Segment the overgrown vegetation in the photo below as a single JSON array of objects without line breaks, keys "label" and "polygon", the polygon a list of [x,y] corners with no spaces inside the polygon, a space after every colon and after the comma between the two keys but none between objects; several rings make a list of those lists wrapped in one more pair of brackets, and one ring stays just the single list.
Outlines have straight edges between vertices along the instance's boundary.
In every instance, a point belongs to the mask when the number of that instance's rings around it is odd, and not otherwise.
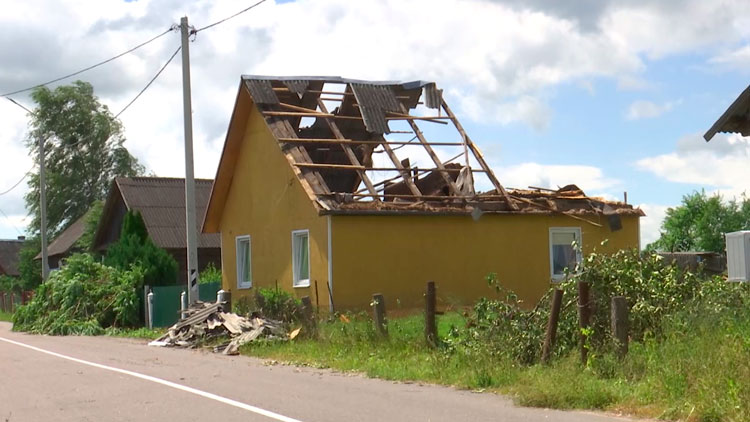
[{"label": "overgrown vegetation", "polygon": [[177,283],[178,265],[174,258],[169,253],[155,245],[149,236],[144,222],[139,212],[128,211],[124,217],[119,240],[110,246],[104,259],[106,265],[122,270],[127,270],[136,265],[140,268],[143,274],[144,284],[152,286],[173,285]]},{"label": "overgrown vegetation", "polygon": [[139,300],[136,293],[143,283],[143,272],[139,267],[135,266],[128,270],[120,270],[96,262],[92,256],[84,254],[71,256],[64,267],[53,273],[47,281],[38,287],[32,300],[27,304],[19,307],[13,315],[14,330],[56,335],[94,335],[103,334],[106,327],[133,327],[139,323]]},{"label": "overgrown vegetation", "polygon": [[217,269],[213,263],[209,263],[200,274],[199,283],[201,284],[222,283],[222,273],[220,269]]},{"label": "overgrown vegetation", "polygon": [[290,293],[284,290],[276,288],[258,288],[252,296],[246,296],[240,299],[234,306],[234,312],[243,315],[249,315],[254,312],[268,318],[288,323],[299,322],[302,314],[301,307],[301,302]]},{"label": "overgrown vegetation", "polygon": [[[436,350],[425,346],[422,315],[390,319],[388,340],[378,338],[368,314],[351,316],[320,325],[318,338],[283,344],[262,343],[246,346],[243,352],[259,356],[341,370],[353,370],[388,379],[426,381],[473,389],[489,389],[514,394],[522,405],[562,408],[587,408],[623,411],[643,416],[702,421],[750,421],[750,286],[682,271],[673,265],[666,265],[657,254],[623,251],[610,256],[593,253],[587,256],[580,271],[560,286],[565,292],[557,342],[551,364],[538,364],[549,308],[549,298],[544,298],[535,309],[522,308],[513,293],[502,288],[502,281],[493,276],[487,277],[498,298],[481,300],[463,316],[455,313],[439,317],[439,345]],[[622,360],[616,357],[609,331],[610,297],[624,295],[630,305],[631,343],[629,354]],[[583,367],[578,354],[579,330],[577,316],[576,281],[589,281],[595,306],[588,340],[589,362]]]}]

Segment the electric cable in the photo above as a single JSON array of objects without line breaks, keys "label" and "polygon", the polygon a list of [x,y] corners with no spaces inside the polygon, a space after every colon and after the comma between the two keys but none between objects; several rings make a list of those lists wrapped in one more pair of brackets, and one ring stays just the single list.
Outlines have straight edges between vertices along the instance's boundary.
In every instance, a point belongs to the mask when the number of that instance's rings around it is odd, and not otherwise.
[{"label": "electric cable", "polygon": [[167,61],[160,69],[156,74],[138,94],[120,111],[113,117],[117,118],[133,104],[152,84],[160,75],[171,62],[177,54],[181,49],[181,46],[179,46]]},{"label": "electric cable", "polygon": [[267,0],[261,0],[256,3],[232,15],[213,23],[198,29],[192,31],[191,33],[194,34],[220,24],[224,22],[242,14],[248,11],[265,2]]}]

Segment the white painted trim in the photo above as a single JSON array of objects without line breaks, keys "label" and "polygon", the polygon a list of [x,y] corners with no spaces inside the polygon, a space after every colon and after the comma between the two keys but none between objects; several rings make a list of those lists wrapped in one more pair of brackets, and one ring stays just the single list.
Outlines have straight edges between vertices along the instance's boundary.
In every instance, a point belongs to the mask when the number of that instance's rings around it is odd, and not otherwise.
[{"label": "white painted trim", "polygon": [[[310,287],[310,278],[312,270],[311,269],[310,242],[309,229],[301,229],[299,230],[293,230],[291,234],[292,244],[291,242],[292,250],[292,288],[303,288]],[[294,252],[295,236],[304,233],[307,237],[307,243],[308,265],[308,279],[303,279],[297,280],[297,275],[295,270],[297,266],[296,257]]]},{"label": "white painted trim", "polygon": [[[235,250],[236,272],[236,278],[237,276],[236,284],[238,289],[248,289],[252,287],[252,244],[250,235],[241,235],[235,237]],[[239,246],[240,242],[247,240],[248,243],[249,267],[248,271],[250,279],[249,281],[242,280],[242,276],[240,268],[240,262],[238,253],[239,251]]]},{"label": "white painted trim", "polygon": [[327,246],[328,288],[330,292],[328,296],[329,300],[329,311],[333,313],[333,303],[332,299],[333,293],[333,270],[332,247],[332,226],[331,217],[329,214],[327,217],[327,240],[328,238]]},{"label": "white painted trim", "polygon": [[583,258],[582,253],[583,244],[582,241],[582,232],[580,227],[549,227],[548,245],[550,278],[552,282],[559,282],[564,279],[564,275],[558,275],[554,274],[553,249],[552,237],[554,233],[573,233],[578,244],[578,248],[576,252],[576,258],[578,263],[582,263]]},{"label": "white painted trim", "polygon": [[258,414],[282,422],[302,422],[299,420],[289,417],[264,409],[214,394],[148,375],[84,360],[68,356],[36,347],[12,340],[0,337],[0,341],[2,341],[32,350],[52,356],[89,366],[137,378],[162,385],[222,403]]}]

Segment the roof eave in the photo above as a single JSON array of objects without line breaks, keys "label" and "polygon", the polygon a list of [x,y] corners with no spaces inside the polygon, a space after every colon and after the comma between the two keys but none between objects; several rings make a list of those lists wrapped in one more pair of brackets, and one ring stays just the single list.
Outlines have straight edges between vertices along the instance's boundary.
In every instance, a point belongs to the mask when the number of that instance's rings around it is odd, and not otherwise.
[{"label": "roof eave", "polygon": [[[735,100],[704,135],[706,142],[710,141],[717,133],[739,133],[745,136],[750,136],[750,119],[746,111],[750,106],[750,86],[748,86]],[[733,126],[728,128],[727,124],[734,119],[738,119],[733,122],[740,124],[739,130]],[[745,112],[741,112],[744,108]]]}]

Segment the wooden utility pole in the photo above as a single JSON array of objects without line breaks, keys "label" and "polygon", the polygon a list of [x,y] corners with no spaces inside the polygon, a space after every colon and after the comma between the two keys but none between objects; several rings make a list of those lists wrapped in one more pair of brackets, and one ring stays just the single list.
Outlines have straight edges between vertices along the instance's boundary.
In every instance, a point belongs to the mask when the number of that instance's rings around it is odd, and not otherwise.
[{"label": "wooden utility pole", "polygon": [[41,244],[42,270],[42,280],[46,281],[49,275],[49,267],[47,245],[48,241],[47,236],[47,215],[46,192],[45,169],[45,139],[41,136],[39,139],[39,163],[40,169],[39,178],[40,188],[40,212],[41,228],[40,226]]},{"label": "wooden utility pole", "polygon": [[186,221],[187,265],[188,299],[190,304],[195,303],[199,298],[198,281],[197,227],[196,220],[195,190],[193,155],[192,107],[191,102],[189,47],[190,30],[187,17],[182,17],[180,22],[181,36],[183,91],[184,132],[185,144],[185,187]]},{"label": "wooden utility pole", "polygon": [[542,363],[547,363],[550,357],[551,351],[554,346],[563,296],[563,290],[559,289],[555,289],[553,293],[549,318],[544,342],[543,346],[541,359]]},{"label": "wooden utility pole", "polygon": [[611,298],[611,327],[612,335],[616,344],[616,351],[619,358],[624,358],[628,351],[628,331],[629,327],[628,314],[628,307],[626,299],[624,296],[616,296]]}]

